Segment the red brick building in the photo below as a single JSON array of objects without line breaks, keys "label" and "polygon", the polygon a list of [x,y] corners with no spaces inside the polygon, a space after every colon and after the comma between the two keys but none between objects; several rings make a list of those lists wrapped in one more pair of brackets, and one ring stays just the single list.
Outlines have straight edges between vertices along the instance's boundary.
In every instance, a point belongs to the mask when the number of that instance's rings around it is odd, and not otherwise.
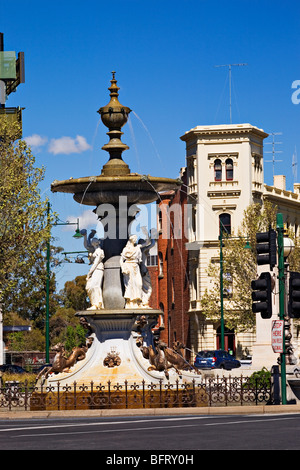
[{"label": "red brick building", "polygon": [[[185,221],[185,206],[187,202],[187,198],[185,189],[179,189],[176,191],[170,191],[160,194],[160,199],[157,203],[159,207],[158,216],[158,224],[159,237],[157,243],[157,266],[148,266],[151,277],[153,291],[151,301],[151,307],[161,309],[164,313],[163,319],[160,320],[161,333],[160,334],[160,339],[172,347],[174,341],[179,341],[189,348],[189,317],[188,313],[189,305],[188,253],[185,247],[185,243],[187,242],[184,225]],[[186,175],[184,171],[181,177],[184,182],[186,182]],[[186,354],[187,359],[190,355]]]}]

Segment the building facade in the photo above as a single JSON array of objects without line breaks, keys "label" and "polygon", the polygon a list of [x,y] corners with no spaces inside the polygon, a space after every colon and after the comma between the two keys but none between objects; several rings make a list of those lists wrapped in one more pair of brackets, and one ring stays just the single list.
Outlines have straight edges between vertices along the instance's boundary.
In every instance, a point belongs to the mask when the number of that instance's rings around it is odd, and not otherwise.
[{"label": "building facade", "polygon": [[[263,130],[249,124],[233,125],[197,126],[184,134],[181,138],[186,144],[186,168],[189,215],[186,249],[188,253],[189,298],[188,305],[190,344],[193,353],[203,349],[214,349],[220,347],[220,322],[214,323],[207,320],[201,309],[201,299],[206,289],[210,289],[207,271],[211,259],[219,261],[219,228],[221,222],[229,235],[237,231],[243,219],[244,211],[250,204],[268,200],[278,207],[278,212],[282,213],[285,224],[299,236],[300,209],[300,185],[294,184],[294,191],[287,191],[285,187],[285,176],[274,176],[274,186],[264,185],[263,162],[263,147],[264,139],[269,136]],[[255,338],[255,332],[238,333],[225,329],[225,349],[231,349],[240,357],[251,354]],[[293,336],[294,341],[298,342],[297,331]]]}]

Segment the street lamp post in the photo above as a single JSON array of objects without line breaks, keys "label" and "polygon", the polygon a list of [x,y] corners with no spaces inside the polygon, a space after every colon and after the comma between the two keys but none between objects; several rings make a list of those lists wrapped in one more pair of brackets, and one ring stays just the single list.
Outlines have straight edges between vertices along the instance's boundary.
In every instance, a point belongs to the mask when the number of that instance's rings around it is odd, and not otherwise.
[{"label": "street lamp post", "polygon": [[50,261],[51,249],[50,245],[51,235],[51,226],[62,225],[76,225],[77,227],[75,233],[74,238],[82,238],[79,228],[79,219],[76,220],[78,221],[73,223],[71,222],[56,222],[51,225],[50,214],[50,203],[48,200],[47,209],[47,222],[48,232],[46,254],[46,310],[45,333],[45,339],[46,343],[45,347],[46,359],[46,363],[50,363],[49,345],[50,347],[49,332],[50,294]]},{"label": "street lamp post", "polygon": [[45,334],[46,340],[46,362],[48,365],[49,361],[49,311],[50,289],[50,241],[51,235],[50,212],[50,204],[48,200],[47,209],[47,219],[48,235],[47,242],[46,265],[46,271],[47,275],[46,280],[46,328]]},{"label": "street lamp post", "polygon": [[[225,350],[225,333],[224,310],[224,296],[223,281],[224,277],[223,262],[223,225],[220,220],[220,233],[219,237],[220,245],[220,312],[221,334],[221,349]],[[246,249],[252,249],[247,238],[246,245],[243,247]],[[244,237],[229,237],[233,239],[236,238],[241,239]]]}]

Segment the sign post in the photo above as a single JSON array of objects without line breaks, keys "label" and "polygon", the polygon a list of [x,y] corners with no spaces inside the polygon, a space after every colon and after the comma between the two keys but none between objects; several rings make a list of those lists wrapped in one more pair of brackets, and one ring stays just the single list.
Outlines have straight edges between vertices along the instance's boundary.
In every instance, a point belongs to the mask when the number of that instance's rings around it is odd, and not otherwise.
[{"label": "sign post", "polygon": [[272,322],[271,340],[272,338],[272,348],[275,354],[276,353],[283,353],[283,349],[284,331],[284,321],[282,320],[276,320]]}]

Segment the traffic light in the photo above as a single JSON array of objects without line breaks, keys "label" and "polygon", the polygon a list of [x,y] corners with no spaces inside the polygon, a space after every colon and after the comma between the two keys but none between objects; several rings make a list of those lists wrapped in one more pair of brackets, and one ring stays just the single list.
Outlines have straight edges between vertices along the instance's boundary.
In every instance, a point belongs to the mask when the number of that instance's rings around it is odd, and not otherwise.
[{"label": "traffic light", "polygon": [[253,313],[259,313],[260,311],[262,319],[267,319],[272,317],[272,298],[271,294],[272,290],[272,285],[271,274],[268,272],[263,272],[257,280],[253,280],[251,283],[251,287],[253,291],[252,294],[252,299],[254,302],[252,305],[252,309]]},{"label": "traffic light", "polygon": [[258,233],[256,235],[256,240],[257,264],[262,265],[269,264],[271,269],[276,265],[277,257],[276,231],[270,228],[268,232]]},{"label": "traffic light", "polygon": [[300,273],[296,272],[290,272],[289,285],[289,293],[288,310],[288,314],[290,318],[300,318]]}]

